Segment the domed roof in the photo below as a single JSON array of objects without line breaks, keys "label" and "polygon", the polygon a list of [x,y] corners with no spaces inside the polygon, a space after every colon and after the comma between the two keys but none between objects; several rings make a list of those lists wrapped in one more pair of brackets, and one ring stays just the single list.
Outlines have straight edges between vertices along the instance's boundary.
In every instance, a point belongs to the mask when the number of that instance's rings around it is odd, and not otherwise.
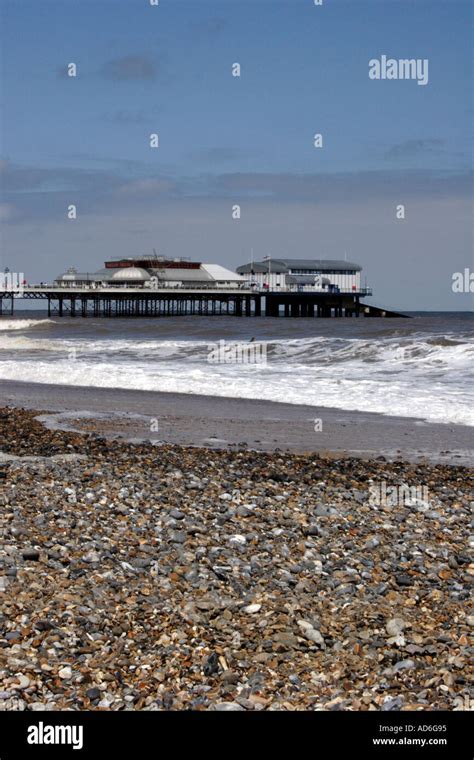
[{"label": "domed roof", "polygon": [[123,281],[129,281],[142,282],[147,281],[151,279],[150,274],[144,269],[139,267],[135,267],[131,266],[131,267],[122,268],[116,271],[112,276],[112,280]]},{"label": "domed roof", "polygon": [[77,279],[78,279],[78,273],[76,268],[74,267],[69,267],[64,273],[55,278],[57,282],[58,281],[73,281]]}]

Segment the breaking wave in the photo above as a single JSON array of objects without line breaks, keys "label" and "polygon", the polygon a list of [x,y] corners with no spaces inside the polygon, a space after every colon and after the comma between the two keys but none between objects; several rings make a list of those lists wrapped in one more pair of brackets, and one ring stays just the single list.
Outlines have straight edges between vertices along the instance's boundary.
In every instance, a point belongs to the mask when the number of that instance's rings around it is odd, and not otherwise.
[{"label": "breaking wave", "polygon": [[[95,329],[92,324],[68,330],[51,320],[19,320],[0,320],[0,378],[41,383],[172,392],[229,397],[260,399],[319,407],[329,407],[419,418],[429,421],[474,425],[474,397],[472,377],[474,362],[474,337],[467,332],[438,334],[420,332],[356,337],[338,334],[291,338],[271,337],[256,343],[261,346],[267,360],[262,364],[209,363],[209,352],[219,339],[197,340],[190,327],[191,339],[157,339],[157,329],[150,331],[124,326]],[[55,326],[45,333],[35,329],[42,325]],[[240,344],[249,343],[247,337]]]}]

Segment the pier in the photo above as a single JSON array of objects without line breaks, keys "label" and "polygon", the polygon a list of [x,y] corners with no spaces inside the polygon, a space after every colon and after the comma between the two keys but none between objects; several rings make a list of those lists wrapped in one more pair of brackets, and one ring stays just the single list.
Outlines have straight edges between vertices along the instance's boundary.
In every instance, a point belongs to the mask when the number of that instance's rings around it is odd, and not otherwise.
[{"label": "pier", "polygon": [[123,287],[119,288],[109,288],[31,286],[22,288],[19,292],[4,290],[0,292],[0,315],[12,315],[19,300],[36,301],[45,305],[49,317],[76,317],[87,318],[118,317],[159,317],[193,315],[210,316],[313,318],[403,317],[406,315],[361,303],[360,298],[365,293],[341,292],[333,293],[313,291],[266,291],[251,289],[203,289],[167,288],[159,289]]}]

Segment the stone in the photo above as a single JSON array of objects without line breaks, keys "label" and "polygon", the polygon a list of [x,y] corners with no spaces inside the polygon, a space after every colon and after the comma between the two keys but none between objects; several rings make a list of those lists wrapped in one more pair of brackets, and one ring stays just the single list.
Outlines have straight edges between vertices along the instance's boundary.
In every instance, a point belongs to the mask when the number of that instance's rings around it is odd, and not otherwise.
[{"label": "stone", "polygon": [[28,550],[26,550],[22,552],[22,556],[25,561],[38,561],[40,558],[40,552],[36,550],[32,549]]},{"label": "stone", "polygon": [[400,710],[402,707],[404,702],[403,697],[399,696],[400,697],[392,698],[388,697],[383,703],[381,707],[382,711],[387,711]]},{"label": "stone", "polygon": [[406,574],[399,574],[395,576],[396,583],[400,586],[411,586],[415,583],[413,577]]},{"label": "stone", "polygon": [[186,516],[185,513],[180,510],[176,509],[172,509],[170,512],[170,516],[174,519],[179,521],[184,520]]},{"label": "stone", "polygon": [[392,618],[387,622],[386,626],[386,630],[389,636],[397,636],[402,633],[406,626],[406,624],[404,620],[400,618]]},{"label": "stone", "polygon": [[96,551],[92,550],[88,552],[82,558],[84,562],[89,563],[97,563],[101,560],[100,554]]},{"label": "stone", "polygon": [[[1,710],[44,710],[185,711],[221,711],[432,710],[468,709],[469,637],[474,621],[470,600],[472,561],[467,548],[472,512],[471,469],[455,464],[410,463],[402,460],[382,462],[345,455],[333,456],[225,448],[205,449],[104,439],[99,433],[114,421],[87,417],[88,434],[46,429],[32,411],[0,408],[0,438],[8,463],[8,478],[0,489],[0,600]],[[427,484],[437,521],[414,505],[394,504],[387,512],[369,504],[369,484],[391,484]],[[121,431],[144,422],[122,414],[118,423]],[[23,552],[34,549],[41,557],[40,562],[24,562]],[[65,488],[75,489],[77,504],[69,500]],[[408,575],[411,585],[397,584],[396,577]],[[183,544],[172,541],[174,533],[186,535]],[[89,551],[97,561],[83,562]]]},{"label": "stone", "polygon": [[16,690],[24,690],[29,687],[31,682],[29,678],[25,674],[17,673],[14,681],[11,685],[12,688]]},{"label": "stone", "polygon": [[207,659],[203,667],[204,675],[209,676],[213,675],[219,671],[219,659],[217,653],[213,652]]},{"label": "stone", "polygon": [[304,634],[306,638],[312,642],[317,644],[320,645],[324,645],[324,639],[320,632],[318,630],[314,629],[310,629],[306,631],[305,630]]},{"label": "stone", "polygon": [[229,538],[229,542],[232,543],[240,545],[245,545],[247,540],[245,536],[239,534],[235,534]]},{"label": "stone", "polygon": [[18,631],[12,631],[14,632],[10,632],[6,633],[5,637],[7,641],[21,640],[21,633]]},{"label": "stone", "polygon": [[170,542],[173,543],[180,544],[184,544],[186,540],[186,533],[182,531],[172,531],[170,535]]},{"label": "stone", "polygon": [[404,660],[399,661],[394,665],[393,670],[394,672],[398,672],[402,670],[407,670],[415,668],[415,662],[410,659],[406,659]]},{"label": "stone", "polygon": [[254,603],[256,604],[251,604],[243,608],[243,611],[248,614],[254,614],[260,611],[260,610],[262,606],[261,604]]}]

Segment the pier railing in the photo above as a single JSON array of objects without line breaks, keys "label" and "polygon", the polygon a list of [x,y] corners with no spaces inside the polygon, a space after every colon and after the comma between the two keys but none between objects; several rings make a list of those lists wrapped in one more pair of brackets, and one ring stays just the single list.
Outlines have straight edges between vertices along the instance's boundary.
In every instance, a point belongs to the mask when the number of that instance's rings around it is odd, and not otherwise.
[{"label": "pier railing", "polygon": [[186,285],[171,287],[154,288],[138,286],[134,284],[107,286],[95,286],[88,284],[60,285],[42,283],[40,284],[28,284],[22,287],[22,291],[6,289],[2,292],[6,295],[11,293],[20,297],[22,293],[37,292],[63,293],[67,292],[88,293],[104,293],[111,294],[115,292],[138,292],[143,294],[184,293],[200,292],[207,293],[232,292],[238,294],[258,293],[263,295],[273,293],[313,293],[319,295],[349,295],[372,296],[372,287],[363,287],[356,290],[338,290],[316,289],[306,286],[295,286],[279,287],[274,290],[264,287],[220,286],[192,285]]}]

